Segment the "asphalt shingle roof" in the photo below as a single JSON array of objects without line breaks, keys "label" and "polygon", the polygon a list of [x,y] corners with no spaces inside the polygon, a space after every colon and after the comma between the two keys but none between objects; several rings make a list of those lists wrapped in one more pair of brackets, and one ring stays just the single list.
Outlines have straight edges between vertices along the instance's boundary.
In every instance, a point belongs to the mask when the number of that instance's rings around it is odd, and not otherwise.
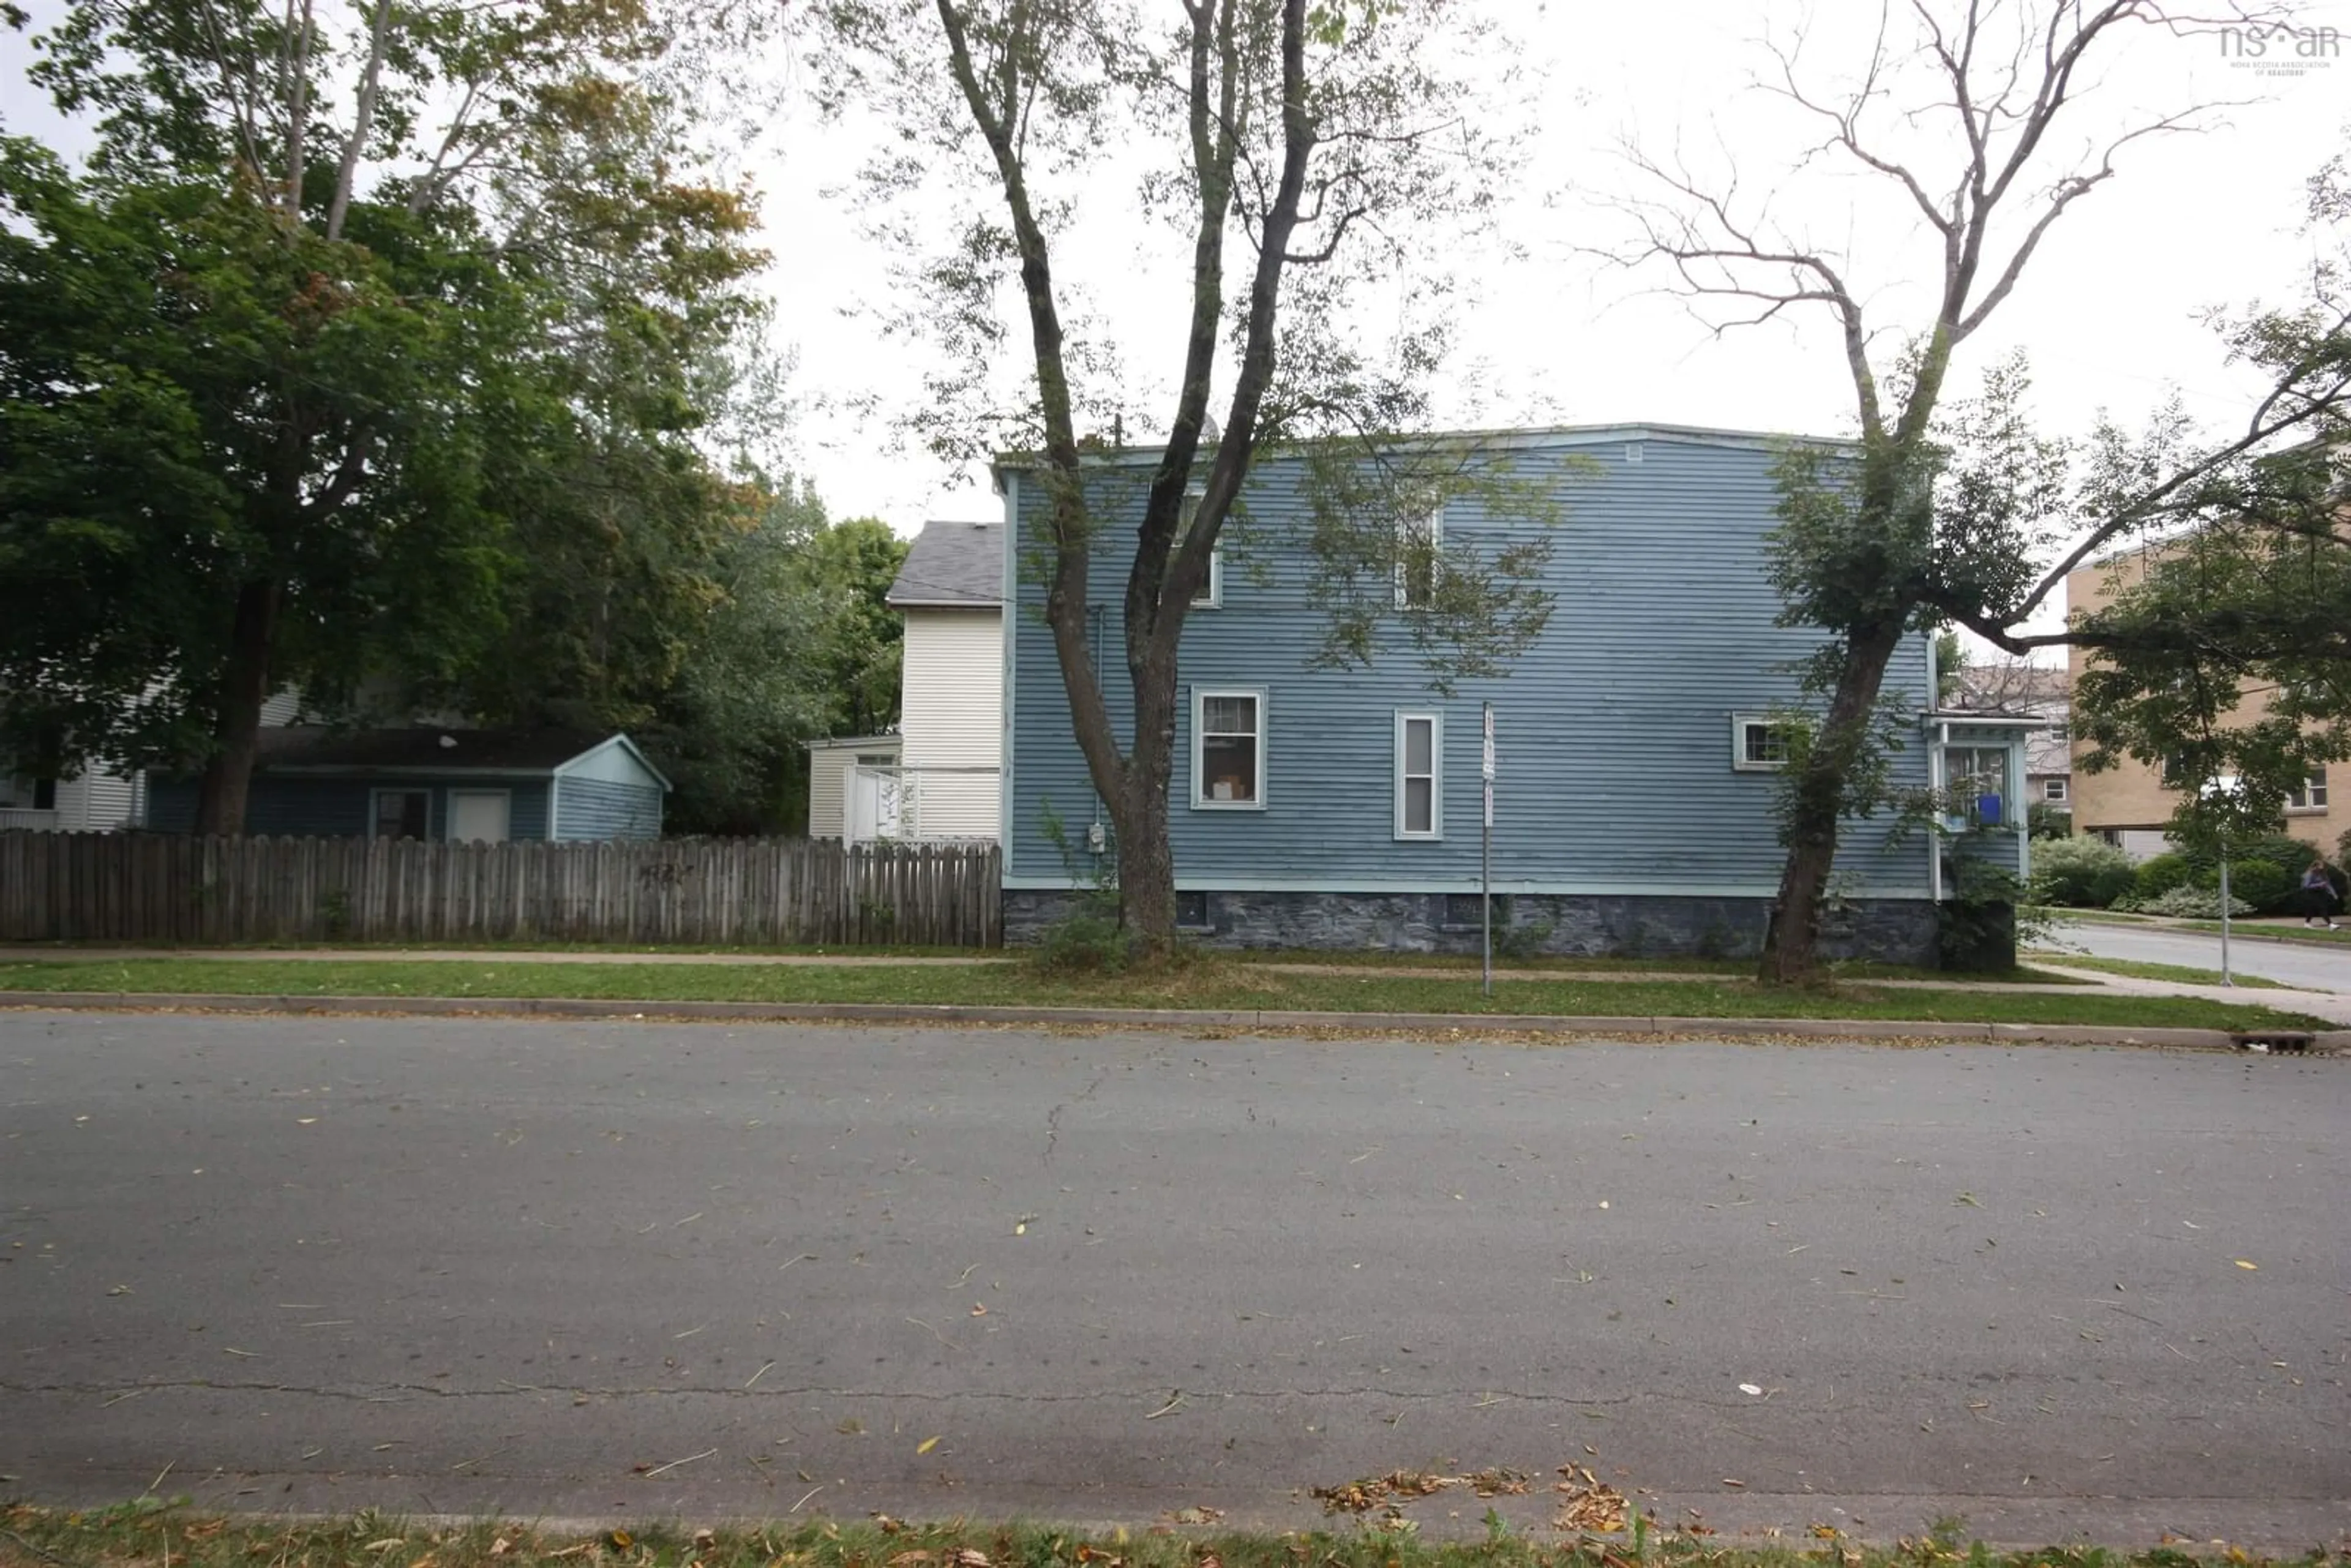
[{"label": "asphalt shingle roof", "polygon": [[611,738],[594,732],[559,728],[516,730],[448,728],[432,726],[350,730],[306,726],[262,729],[256,768],[264,771],[276,768],[402,771],[497,769],[518,772],[548,772]]},{"label": "asphalt shingle roof", "polygon": [[1001,605],[1003,531],[1000,524],[936,520],[927,523],[912,546],[899,575],[885,599],[893,607],[957,606],[995,607]]}]

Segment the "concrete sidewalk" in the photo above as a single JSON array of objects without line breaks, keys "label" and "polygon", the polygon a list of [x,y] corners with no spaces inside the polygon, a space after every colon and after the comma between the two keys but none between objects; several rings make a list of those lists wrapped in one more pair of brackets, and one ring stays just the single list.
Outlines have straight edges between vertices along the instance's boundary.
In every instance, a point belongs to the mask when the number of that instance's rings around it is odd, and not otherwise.
[{"label": "concrete sidewalk", "polygon": [[2067,967],[2063,962],[2036,958],[2032,967],[2100,982],[2109,992],[2136,996],[2194,998],[2243,1005],[2261,1005],[2314,1015],[2343,1026],[2351,1026],[2351,996],[2340,993],[2280,987],[2227,987],[2159,980]]}]

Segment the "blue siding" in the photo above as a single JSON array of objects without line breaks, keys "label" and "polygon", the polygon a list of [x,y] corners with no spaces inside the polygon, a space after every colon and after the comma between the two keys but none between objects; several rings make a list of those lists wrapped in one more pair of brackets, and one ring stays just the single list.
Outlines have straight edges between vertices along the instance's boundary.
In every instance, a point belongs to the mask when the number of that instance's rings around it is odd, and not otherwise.
[{"label": "blue siding", "polygon": [[557,779],[557,831],[564,840],[607,840],[648,839],[660,837],[663,811],[663,791],[652,782],[632,784],[567,775]]},{"label": "blue siding", "polygon": [[[1309,601],[1309,564],[1285,537],[1304,518],[1293,470],[1271,462],[1250,481],[1247,534],[1225,538],[1222,608],[1195,610],[1186,621],[1170,819],[1179,885],[1207,889],[1465,890],[1477,885],[1479,843],[1479,702],[1496,704],[1499,758],[1495,836],[1497,885],[1525,891],[1771,894],[1783,862],[1771,816],[1777,776],[1731,768],[1731,717],[1795,702],[1793,664],[1817,645],[1817,633],[1773,624],[1781,602],[1767,576],[1763,536],[1776,519],[1767,444],[1651,435],[1631,463],[1623,440],[1526,453],[1519,477],[1551,469],[1563,504],[1546,584],[1558,599],[1546,632],[1502,680],[1462,684],[1452,697],[1436,696],[1408,647],[1381,653],[1368,669],[1313,669],[1323,613]],[[1013,621],[1007,886],[1064,884],[1061,858],[1040,831],[1049,802],[1081,843],[1094,796],[1074,742],[1039,585],[1023,571]],[[1202,810],[1191,807],[1191,690],[1230,685],[1267,689],[1264,810]],[[1394,835],[1395,715],[1399,709],[1443,714],[1442,840],[1398,841]],[[1891,843],[1891,822],[1849,823],[1838,867],[1850,894],[1926,897],[1929,849],[1916,832]],[[1131,722],[1119,622],[1132,526],[1120,522],[1101,535],[1092,581],[1114,722]],[[1459,501],[1447,509],[1445,538],[1490,547],[1529,523],[1493,518]],[[1888,672],[1887,693],[1925,706],[1928,658],[1921,637]],[[1040,525],[1042,486],[1016,474],[1013,498],[1020,528]],[[1896,782],[1923,786],[1928,775],[1923,736],[1895,759]],[[1573,450],[1597,466],[1572,475],[1560,465]]]}]

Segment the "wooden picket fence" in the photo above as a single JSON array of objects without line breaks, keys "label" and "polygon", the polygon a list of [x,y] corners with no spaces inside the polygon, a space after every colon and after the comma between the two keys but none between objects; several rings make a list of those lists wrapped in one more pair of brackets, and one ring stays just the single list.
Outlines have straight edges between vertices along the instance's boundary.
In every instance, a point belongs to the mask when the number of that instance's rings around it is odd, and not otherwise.
[{"label": "wooden picket fence", "polygon": [[831,840],[761,839],[587,842],[459,843],[374,838],[201,838],[163,834],[0,831],[0,940],[183,943],[561,941],[766,946],[884,944],[977,947],[1001,946],[1001,854],[993,844],[873,843],[850,847]]}]

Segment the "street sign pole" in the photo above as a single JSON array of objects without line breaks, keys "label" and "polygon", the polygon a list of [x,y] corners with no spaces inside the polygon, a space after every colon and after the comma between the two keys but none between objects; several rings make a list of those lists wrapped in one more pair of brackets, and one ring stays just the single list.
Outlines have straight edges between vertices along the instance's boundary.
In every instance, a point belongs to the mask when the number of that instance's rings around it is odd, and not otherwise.
[{"label": "street sign pole", "polygon": [[1483,802],[1481,841],[1481,972],[1483,995],[1489,998],[1492,996],[1491,860],[1495,767],[1494,715],[1490,701],[1482,706],[1481,770]]}]

